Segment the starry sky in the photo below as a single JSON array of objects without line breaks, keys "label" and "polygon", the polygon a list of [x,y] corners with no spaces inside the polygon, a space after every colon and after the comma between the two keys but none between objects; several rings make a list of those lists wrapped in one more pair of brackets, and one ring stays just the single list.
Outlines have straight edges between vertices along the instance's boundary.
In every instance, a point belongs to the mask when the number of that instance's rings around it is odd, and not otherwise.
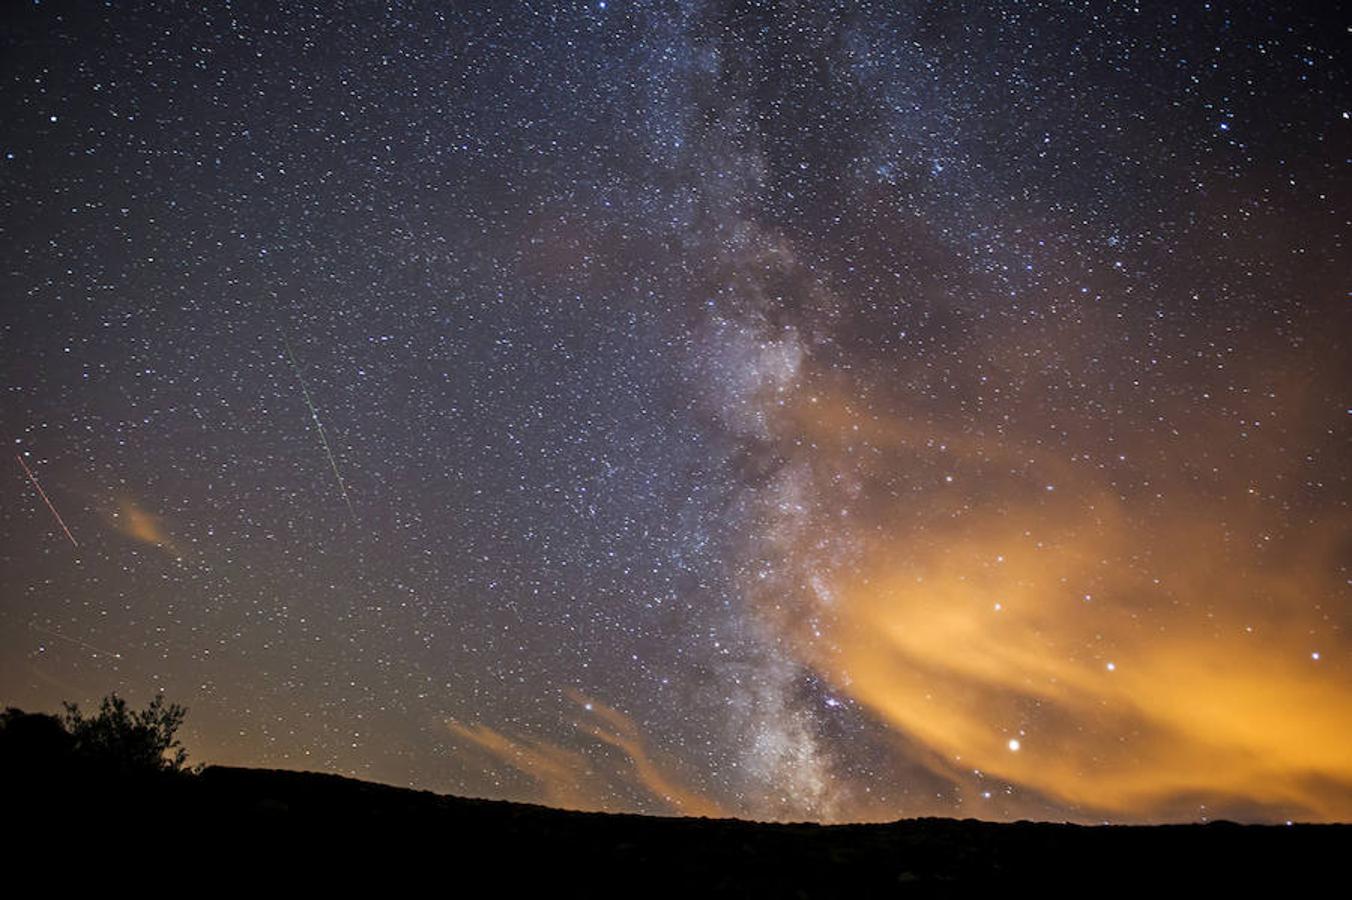
[{"label": "starry sky", "polygon": [[195,761],[328,771],[423,789],[587,809],[841,822],[930,815],[1124,822],[1352,819],[1352,392],[1349,238],[1352,139],[1345,18],[1333,6],[1256,3],[607,2],[582,3],[12,3],[0,27],[0,431],[10,450],[0,484],[0,703],[43,711],[117,691],[139,706],[159,690],[191,710],[182,736]]}]

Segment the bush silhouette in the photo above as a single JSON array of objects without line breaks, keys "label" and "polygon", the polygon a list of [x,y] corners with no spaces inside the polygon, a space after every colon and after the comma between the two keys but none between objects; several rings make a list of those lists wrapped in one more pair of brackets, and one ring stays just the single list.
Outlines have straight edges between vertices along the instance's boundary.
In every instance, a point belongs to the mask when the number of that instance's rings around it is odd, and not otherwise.
[{"label": "bush silhouette", "polygon": [[71,737],[73,755],[87,762],[126,774],[177,773],[184,771],[188,752],[174,736],[188,712],[180,704],[165,704],[163,694],[158,694],[143,711],[128,711],[126,700],[113,693],[103,698],[97,715],[86,717],[75,703],[63,703],[65,713],[61,722]]},{"label": "bush silhouette", "polygon": [[0,765],[6,778],[44,777],[55,771],[64,771],[72,759],[74,742],[61,720],[54,716],[37,713],[29,713],[12,707],[0,712]]}]

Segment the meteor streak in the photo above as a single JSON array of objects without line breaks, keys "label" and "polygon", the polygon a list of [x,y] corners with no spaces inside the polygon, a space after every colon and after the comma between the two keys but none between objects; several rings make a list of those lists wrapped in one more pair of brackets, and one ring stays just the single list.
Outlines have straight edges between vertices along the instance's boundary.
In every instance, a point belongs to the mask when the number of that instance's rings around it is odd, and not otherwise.
[{"label": "meteor streak", "polygon": [[109,656],[117,659],[121,659],[121,653],[105,650],[81,640],[53,631],[29,623],[29,627],[36,632],[56,638],[81,647],[97,655]]},{"label": "meteor streak", "polygon": [[33,473],[20,454],[16,454],[16,458],[26,473],[35,488],[72,544],[78,548],[78,543],[62,518],[48,497]]},{"label": "meteor streak", "polygon": [[349,496],[344,482],[337,466],[335,458],[327,439],[324,429],[300,369],[288,340],[284,335],[282,339],[290,363],[298,379],[308,408],[316,425],[320,442],[326,454],[340,491],[354,521],[356,521],[355,510]]}]

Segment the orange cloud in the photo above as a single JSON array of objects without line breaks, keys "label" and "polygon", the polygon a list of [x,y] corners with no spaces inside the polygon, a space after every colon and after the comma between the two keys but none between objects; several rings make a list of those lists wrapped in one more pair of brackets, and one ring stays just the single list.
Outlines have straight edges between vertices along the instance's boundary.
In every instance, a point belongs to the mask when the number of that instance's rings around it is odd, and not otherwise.
[{"label": "orange cloud", "polygon": [[614,771],[597,768],[587,754],[539,739],[509,736],[481,724],[446,723],[452,734],[487,753],[497,761],[531,778],[539,786],[541,802],[561,808],[616,811],[616,792],[612,783],[622,783],[647,793],[672,812],[685,815],[717,817],[727,814],[715,802],[684,786],[653,759],[634,722],[619,711],[570,689],[565,693],[599,722],[576,725],[583,733],[623,752],[627,764]]},{"label": "orange cloud", "polygon": [[568,696],[601,721],[602,725],[593,726],[589,732],[596,738],[622,751],[628,759],[635,779],[652,795],[668,804],[675,813],[691,816],[718,817],[728,816],[727,812],[712,800],[684,787],[661,769],[650,756],[634,722],[619,711],[569,689]]},{"label": "orange cloud", "polygon": [[[1332,820],[1352,817],[1352,683],[1347,672],[1348,638],[1330,620],[1330,604],[1342,589],[1339,562],[1349,517],[1315,509],[1299,527],[1278,528],[1280,499],[1261,506],[1249,486],[1281,483],[1283,458],[1259,443],[1248,461],[1202,481],[1185,467],[1157,466],[1145,490],[1108,485],[1098,469],[1019,442],[864,417],[827,398],[799,420],[826,461],[867,445],[889,466],[913,465],[958,476],[934,502],[878,501],[858,539],[857,557],[827,574],[834,602],[828,614],[813,617],[814,635],[788,628],[785,636],[802,659],[924,750],[928,766],[958,781],[975,769],[1087,811],[1141,819],[1168,815],[1185,798],[1310,819]],[[1210,423],[1197,423],[1194,433],[1166,458],[1184,460],[1208,443]],[[1130,453],[1161,452],[1144,438],[1135,438]]]},{"label": "orange cloud", "polygon": [[141,508],[131,500],[125,498],[119,501],[118,512],[113,514],[114,523],[120,532],[133,539],[159,548],[175,557],[182,556],[165,530],[162,519]]},{"label": "orange cloud", "polygon": [[[872,573],[842,590],[841,613],[826,636],[835,650],[817,661],[832,680],[887,721],[951,761],[953,772],[974,768],[1090,809],[1146,816],[1178,793],[1243,797],[1329,819],[1347,816],[1352,798],[1352,699],[1338,659],[1312,660],[1309,637],[1272,616],[1231,614],[1218,605],[1172,610],[1158,619],[1125,592],[1145,586],[1106,582],[1098,568],[1113,534],[1031,537],[1027,519],[1007,528],[963,536],[902,558],[899,547],[880,551]],[[1242,587],[1235,578],[1216,581],[1214,599]],[[1157,602],[1174,606],[1169,592],[1156,592]]]},{"label": "orange cloud", "polygon": [[448,721],[447,726],[451,733],[486,752],[495,759],[531,778],[541,787],[543,803],[561,808],[585,810],[601,810],[608,808],[596,785],[596,776],[586,758],[580,753],[543,741],[512,738],[483,725],[468,725]]}]

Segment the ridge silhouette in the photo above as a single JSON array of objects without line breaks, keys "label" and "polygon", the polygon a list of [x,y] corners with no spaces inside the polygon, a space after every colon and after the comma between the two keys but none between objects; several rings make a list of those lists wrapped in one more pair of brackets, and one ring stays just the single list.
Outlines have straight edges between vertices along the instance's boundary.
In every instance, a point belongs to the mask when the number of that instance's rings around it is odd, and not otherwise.
[{"label": "ridge silhouette", "polygon": [[456,879],[556,894],[568,890],[648,896],[893,896],[909,887],[1032,884],[1107,886],[1159,884],[1283,889],[1336,877],[1352,837],[1350,825],[1242,825],[1220,821],[1203,825],[1097,826],[1028,822],[1005,823],[933,818],[855,825],[792,824],[569,811],[513,802],[448,796],[319,773],[216,766],[188,768],[174,734],[186,711],[157,699],[145,712],[130,712],[113,695],[92,719],[68,707],[65,718],[10,708],[0,714],[0,783],[8,825],[24,824],[16,846],[104,848],[172,835],[190,841],[198,857],[293,870],[313,866],[363,867],[389,874],[436,859],[453,859]]}]

